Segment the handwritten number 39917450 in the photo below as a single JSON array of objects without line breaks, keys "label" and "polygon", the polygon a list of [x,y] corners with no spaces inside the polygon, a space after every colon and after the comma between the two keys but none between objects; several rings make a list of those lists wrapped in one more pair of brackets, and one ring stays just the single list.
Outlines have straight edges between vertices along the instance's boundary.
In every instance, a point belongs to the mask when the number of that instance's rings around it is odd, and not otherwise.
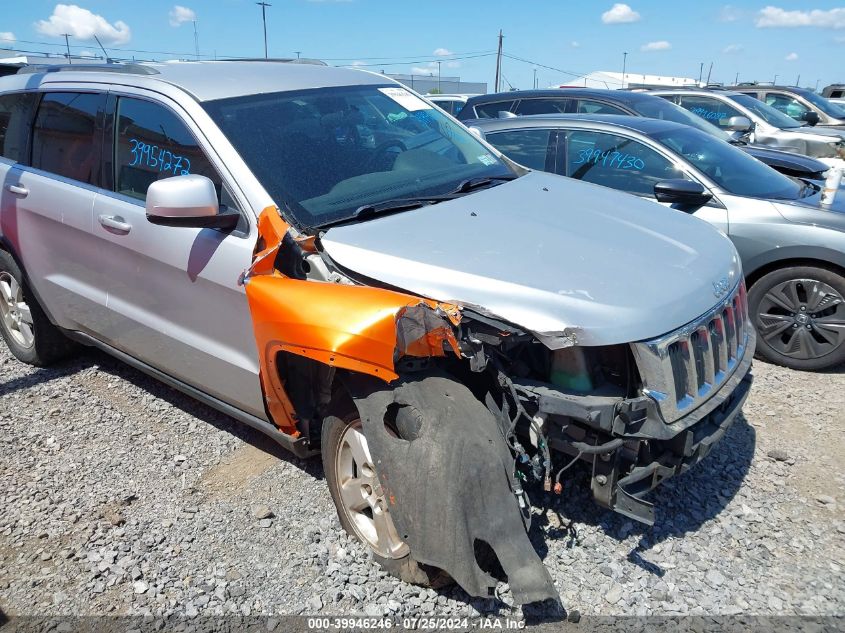
[{"label": "handwritten number 39917450", "polygon": [[174,154],[170,151],[154,145],[150,145],[136,139],[130,139],[130,149],[133,159],[129,166],[143,166],[174,175],[190,175],[191,162],[188,158]]},{"label": "handwritten number 39917450", "polygon": [[640,158],[616,151],[603,151],[600,149],[587,148],[580,151],[575,164],[582,164],[590,162],[597,165],[600,161],[602,166],[619,169],[624,169],[643,170],[645,167],[644,161]]}]

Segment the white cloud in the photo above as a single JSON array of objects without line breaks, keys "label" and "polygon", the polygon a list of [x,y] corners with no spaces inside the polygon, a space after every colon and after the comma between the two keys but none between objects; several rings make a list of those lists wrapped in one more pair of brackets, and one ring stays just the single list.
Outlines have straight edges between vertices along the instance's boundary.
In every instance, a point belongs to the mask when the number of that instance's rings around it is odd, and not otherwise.
[{"label": "white cloud", "polygon": [[758,28],[797,27],[814,27],[840,29],[845,27],[845,8],[836,8],[828,10],[822,10],[816,9],[807,11],[795,10],[789,11],[775,6],[768,6],[759,11],[755,24]]},{"label": "white cloud", "polygon": [[168,14],[170,26],[177,27],[186,22],[190,22],[196,20],[196,14],[194,10],[180,5],[174,5]]},{"label": "white cloud", "polygon": [[794,52],[790,52],[785,58],[786,61],[796,61],[799,57],[797,53]]},{"label": "white cloud", "polygon": [[719,20],[722,22],[734,22],[739,20],[743,17],[743,12],[739,9],[729,4],[722,7],[719,14]]},{"label": "white cloud", "polygon": [[426,75],[426,76],[434,74],[434,70],[430,68],[416,67],[416,66],[411,68],[411,74],[420,75]]},{"label": "white cloud", "polygon": [[0,47],[8,46],[15,43],[17,38],[15,36],[13,32],[0,32]]},{"label": "white cloud", "polygon": [[50,36],[59,37],[66,33],[81,40],[92,40],[96,35],[104,44],[119,45],[128,43],[131,38],[131,30],[125,22],[119,20],[111,24],[103,17],[76,5],[57,4],[51,16],[46,20],[41,20],[35,23],[35,28],[39,33]]},{"label": "white cloud", "polygon": [[602,22],[606,24],[627,23],[638,22],[641,18],[640,14],[632,9],[629,5],[622,3],[616,3],[607,11],[603,13],[601,18]]},{"label": "white cloud", "polygon": [[578,48],[582,45],[577,41],[573,41],[569,44],[573,48]]},{"label": "white cloud", "polygon": [[735,53],[739,52],[743,50],[743,46],[739,44],[730,44],[722,50],[723,53],[728,54]]},{"label": "white cloud", "polygon": [[454,53],[446,48],[438,48],[434,50],[433,54],[436,56],[447,56],[454,55]]},{"label": "white cloud", "polygon": [[640,50],[644,52],[661,51],[668,50],[672,48],[671,44],[667,41],[663,40],[664,41],[658,41],[650,42],[642,46],[641,46]]}]

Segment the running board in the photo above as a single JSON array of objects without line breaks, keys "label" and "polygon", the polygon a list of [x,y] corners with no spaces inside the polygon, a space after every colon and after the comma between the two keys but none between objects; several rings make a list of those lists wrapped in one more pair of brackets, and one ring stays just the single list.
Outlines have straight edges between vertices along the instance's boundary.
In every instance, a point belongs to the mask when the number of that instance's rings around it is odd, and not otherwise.
[{"label": "running board", "polygon": [[87,334],[77,331],[62,330],[68,337],[84,345],[95,347],[140,371],[181,392],[213,408],[266,435],[298,457],[304,459],[318,454],[319,450],[310,448],[308,440],[304,437],[295,438],[279,431],[276,426],[269,422],[246,412],[177,379]]}]

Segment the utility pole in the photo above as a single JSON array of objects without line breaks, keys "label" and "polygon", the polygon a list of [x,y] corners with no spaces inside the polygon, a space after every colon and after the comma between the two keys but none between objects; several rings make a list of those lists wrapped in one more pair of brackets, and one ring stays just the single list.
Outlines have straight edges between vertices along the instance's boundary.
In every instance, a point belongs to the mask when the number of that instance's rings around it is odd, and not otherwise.
[{"label": "utility pole", "polygon": [[713,67],[713,63],[711,60],[711,62],[708,73],[707,80],[707,85],[711,84],[710,83],[711,75]]},{"label": "utility pole", "polygon": [[192,21],[193,25],[195,45],[195,56],[198,61],[200,57],[198,40],[197,21],[196,19]]},{"label": "utility pole", "polygon": [[[293,52],[297,55],[297,59],[300,59],[301,51],[295,51]],[[382,73],[383,75],[383,72]]]},{"label": "utility pole", "polygon": [[815,92],[818,92],[819,85],[820,81],[820,79],[817,79],[816,85],[815,88]]},{"label": "utility pole", "polygon": [[739,76],[739,72],[737,72],[736,75],[734,85],[738,85],[740,83],[738,82]]},{"label": "utility pole", "polygon": [[773,85],[777,85],[777,80],[778,76],[776,73],[774,76]]},{"label": "utility pole", "polygon": [[534,75],[533,82],[533,88],[536,89],[538,88],[537,77],[537,68],[533,68],[533,77]]},{"label": "utility pole", "polygon": [[622,78],[622,89],[625,89],[626,69],[627,52],[623,52],[623,57]]},{"label": "utility pole", "polygon": [[71,52],[70,51],[69,44],[69,40],[70,34],[65,33],[63,35],[66,41],[67,55],[69,65],[70,64],[72,64]]},{"label": "utility pole", "polygon": [[265,59],[269,58],[268,57],[267,37],[266,20],[266,8],[272,6],[272,5],[266,2],[261,1],[255,3],[259,6],[261,6],[262,12],[262,16],[264,35],[264,47]]},{"label": "utility pole", "polygon": [[798,74],[798,76],[796,80],[795,87],[799,87],[800,83],[800,74]]},{"label": "utility pole", "polygon": [[700,65],[700,70],[698,82],[700,87],[700,85],[703,77],[703,62],[701,62]]},{"label": "utility pole", "polygon": [[437,84],[438,93],[442,94],[441,85],[441,61],[437,61],[438,69],[438,86]]},{"label": "utility pole", "polygon": [[494,92],[498,93],[500,90],[500,81],[501,71],[502,57],[503,37],[503,33],[501,29],[498,36],[498,46],[496,68],[495,81],[494,88]]}]

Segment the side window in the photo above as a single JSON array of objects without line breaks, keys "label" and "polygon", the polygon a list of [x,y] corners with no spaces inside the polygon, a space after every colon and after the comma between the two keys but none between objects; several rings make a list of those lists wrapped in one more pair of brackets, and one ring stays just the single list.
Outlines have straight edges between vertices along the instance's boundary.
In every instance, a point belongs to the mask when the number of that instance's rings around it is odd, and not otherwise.
[{"label": "side window", "polygon": [[533,98],[521,100],[516,109],[516,114],[523,115],[555,114],[571,112],[574,105],[574,100],[567,98]]},{"label": "side window", "polygon": [[767,105],[771,106],[790,117],[797,120],[802,120],[803,115],[807,113],[809,109],[794,98],[785,94],[773,93],[767,93],[765,99]]},{"label": "side window", "polygon": [[197,174],[205,176],[213,181],[220,196],[221,190],[221,180],[215,170],[202,151],[189,129],[172,111],[161,105],[145,100],[123,97],[118,100],[116,121],[115,174],[115,190],[119,193],[145,201],[148,186],[157,180],[180,175]]},{"label": "side window", "polygon": [[639,141],[612,134],[589,131],[572,131],[567,134],[568,145],[566,159],[566,176],[619,190],[639,194],[652,195],[655,184],[663,180],[679,178],[684,176],[668,159]]},{"label": "side window", "polygon": [[26,162],[26,146],[28,139],[32,113],[36,99],[36,93],[18,93],[14,94],[0,95],[0,156],[16,162]]},{"label": "side window", "polygon": [[601,114],[624,115],[629,114],[618,107],[597,101],[583,99],[579,99],[578,104],[577,113],[594,114]]},{"label": "side window", "polygon": [[744,116],[739,110],[719,100],[706,97],[684,95],[681,98],[680,105],[694,114],[721,128],[727,128],[728,118],[736,116]]},{"label": "side window", "polygon": [[501,101],[482,104],[475,106],[476,118],[498,118],[498,113],[501,111],[509,111],[515,102],[515,100],[510,100],[506,101]]},{"label": "side window", "polygon": [[45,93],[41,101],[33,128],[32,153],[32,166],[45,171],[92,185],[99,185],[102,151],[101,123],[106,102],[106,94],[92,93]]},{"label": "side window", "polygon": [[542,171],[547,169],[547,157],[553,154],[554,150],[550,145],[551,130],[528,129],[489,133],[485,135],[487,141],[512,160],[526,167]]}]

